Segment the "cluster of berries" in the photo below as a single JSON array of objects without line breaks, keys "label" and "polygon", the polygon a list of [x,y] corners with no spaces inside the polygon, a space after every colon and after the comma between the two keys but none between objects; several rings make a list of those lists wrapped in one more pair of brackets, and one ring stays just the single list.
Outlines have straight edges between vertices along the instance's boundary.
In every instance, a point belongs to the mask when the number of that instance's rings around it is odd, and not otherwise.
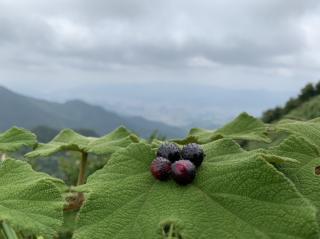
[{"label": "cluster of berries", "polygon": [[163,181],[168,180],[171,176],[178,184],[182,185],[186,185],[192,182],[196,175],[196,168],[199,167],[204,159],[205,155],[202,148],[197,144],[193,143],[185,145],[182,150],[176,145],[172,143],[165,143],[160,146],[157,152],[157,156],[155,160],[151,164],[150,170],[153,176],[157,179]]}]

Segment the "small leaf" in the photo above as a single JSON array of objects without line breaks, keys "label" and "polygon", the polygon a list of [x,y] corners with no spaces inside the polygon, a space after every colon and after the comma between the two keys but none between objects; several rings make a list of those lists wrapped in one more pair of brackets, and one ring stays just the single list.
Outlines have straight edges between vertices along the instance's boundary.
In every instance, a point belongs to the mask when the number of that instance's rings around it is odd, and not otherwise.
[{"label": "small leaf", "polygon": [[71,151],[75,151],[99,154],[107,154],[112,153],[121,148],[126,147],[133,142],[139,142],[139,138],[127,130],[123,126],[114,131],[100,138],[86,137],[81,135],[70,129],[66,129],[61,131],[53,140],[46,144],[40,144],[37,149],[25,155],[29,158],[40,157],[46,157],[54,154],[58,152],[67,150]]},{"label": "small leaf", "polygon": [[257,119],[251,116],[246,113],[242,113],[234,120],[223,127],[215,131],[213,130],[208,130],[196,128],[192,129],[191,130],[187,138],[182,140],[176,140],[174,141],[180,144],[183,144],[195,142],[196,143],[203,144],[211,142],[219,139],[224,138],[239,140],[249,140],[256,141],[271,142],[267,135],[267,131],[268,127],[264,123]]},{"label": "small leaf", "polygon": [[0,221],[2,220],[7,222],[17,230],[21,230],[30,234],[41,235],[47,238],[52,238],[56,234],[58,229],[62,224],[62,215],[64,202],[58,188],[55,186],[56,180],[43,173],[38,173],[32,170],[30,165],[25,162],[11,159],[7,159],[0,164]]},{"label": "small leaf", "polygon": [[134,142],[136,143],[139,142],[139,138],[135,135],[129,132],[126,128],[122,127],[117,128],[117,129],[101,138],[91,141],[91,142],[86,148],[87,152],[98,154],[96,155],[113,153],[118,150],[126,147],[130,144]]},{"label": "small leaf", "polygon": [[[237,155],[245,154],[237,145],[232,145],[230,156],[228,158],[228,146],[232,143],[225,141],[216,141],[209,146],[205,146],[205,152],[208,156],[198,170],[195,181],[187,186],[180,186],[172,181],[161,182],[154,179],[149,171],[150,164],[156,155],[151,146],[140,143],[131,145],[113,154],[108,164],[89,178],[87,184],[80,188],[86,192],[87,199],[80,213],[74,239],[127,238],[165,238],[172,233],[182,238],[206,239],[211,238],[247,238],[302,239],[314,239],[319,238],[319,232],[316,220],[316,211],[312,204],[305,200],[290,181],[270,164],[258,156],[246,157],[242,155],[240,160]],[[213,152],[209,152],[210,148],[214,146],[220,157],[226,160],[215,160]]]},{"label": "small leaf", "polygon": [[16,151],[23,147],[32,147],[37,143],[36,136],[32,133],[29,131],[25,129],[14,127],[13,127],[0,135],[0,152],[11,152]]},{"label": "small leaf", "polygon": [[75,151],[81,151],[85,150],[87,146],[93,139],[93,138],[86,137],[81,135],[70,129],[65,129],[60,132],[53,140],[46,144],[39,144],[39,145],[36,150],[27,154],[26,153],[26,157],[32,158],[37,157],[46,157],[56,153],[60,151],[68,150]]}]

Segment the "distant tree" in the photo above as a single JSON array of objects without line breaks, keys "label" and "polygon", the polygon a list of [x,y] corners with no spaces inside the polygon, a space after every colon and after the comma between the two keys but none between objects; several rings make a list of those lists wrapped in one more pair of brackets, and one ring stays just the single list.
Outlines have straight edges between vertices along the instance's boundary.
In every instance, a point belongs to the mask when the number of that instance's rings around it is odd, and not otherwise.
[{"label": "distant tree", "polygon": [[284,107],[277,107],[273,109],[270,109],[264,112],[262,116],[262,120],[267,123],[270,123],[279,120],[285,115],[289,113],[291,111],[297,108],[303,103],[318,95],[320,95],[320,80],[317,84],[313,85],[312,83],[308,83],[304,88],[302,88],[300,93],[298,97],[296,98],[290,98],[286,103]]},{"label": "distant tree", "polygon": [[276,108],[268,110],[263,113],[262,120],[266,123],[271,123],[280,119],[283,115],[283,109],[280,107],[276,107]]},{"label": "distant tree", "polygon": [[306,101],[310,99],[310,98],[315,96],[317,93],[315,88],[312,83],[308,83],[304,88],[302,88],[301,92],[298,98],[301,102],[301,103]]},{"label": "distant tree", "polygon": [[274,116],[275,120],[276,120],[280,119],[283,115],[283,109],[280,107],[276,107],[274,110]]},{"label": "distant tree", "polygon": [[288,113],[292,110],[298,107],[300,104],[299,100],[295,98],[290,98],[285,105],[283,109],[283,114],[287,114]]},{"label": "distant tree", "polygon": [[315,84],[315,90],[317,95],[320,95],[320,80],[319,82]]},{"label": "distant tree", "polygon": [[265,111],[262,116],[262,118],[263,122],[268,123],[270,123],[274,121],[274,110],[272,109]]}]

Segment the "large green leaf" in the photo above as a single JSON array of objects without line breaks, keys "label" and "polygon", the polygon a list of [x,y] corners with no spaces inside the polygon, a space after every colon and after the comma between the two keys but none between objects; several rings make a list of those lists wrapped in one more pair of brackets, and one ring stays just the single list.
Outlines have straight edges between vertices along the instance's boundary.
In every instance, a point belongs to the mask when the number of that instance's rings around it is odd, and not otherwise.
[{"label": "large green leaf", "polygon": [[47,175],[42,173],[38,173],[32,170],[30,165],[18,160],[8,159],[0,163],[0,221],[5,221],[16,229],[32,234],[44,236],[46,238],[53,238],[59,228],[62,224],[63,219],[62,215],[64,202],[59,190],[55,184],[57,180],[53,179]]},{"label": "large green leaf", "polygon": [[117,128],[117,129],[101,138],[94,140],[87,146],[87,151],[93,153],[100,155],[101,154],[107,154],[112,153],[122,148],[126,147],[130,144],[134,142],[139,142],[139,138],[135,135],[130,132],[126,129],[127,128],[122,127]]},{"label": "large green leaf", "polygon": [[202,144],[208,143],[218,139],[223,138],[242,140],[249,140],[256,141],[271,142],[267,135],[267,131],[268,127],[261,121],[251,116],[246,113],[242,113],[235,119],[231,122],[227,124],[223,127],[215,131],[213,130],[208,130],[196,128],[192,129],[191,130],[187,138],[183,140],[176,140],[174,141],[181,144],[185,144],[190,142],[194,142]]},{"label": "large green leaf", "polygon": [[318,148],[301,137],[291,136],[278,146],[270,149],[269,152],[276,155],[287,158],[295,159],[301,163],[297,164],[294,164],[286,162],[278,166],[279,170],[292,180],[300,192],[306,197],[320,210],[320,176],[316,174],[316,167],[320,166],[320,152]]},{"label": "large green leaf", "polygon": [[18,150],[23,147],[32,147],[37,143],[36,136],[32,133],[29,131],[25,129],[14,127],[13,127],[0,135],[0,152],[10,152]]},{"label": "large green leaf", "polygon": [[[220,140],[205,146],[207,157],[202,166],[198,170],[196,180],[189,186],[179,186],[172,181],[162,182],[155,180],[149,172],[150,163],[154,159],[155,155],[150,145],[141,144],[132,144],[128,147],[113,154],[108,164],[89,178],[87,184],[78,189],[86,192],[86,202],[80,212],[77,228],[74,235],[74,239],[101,238],[123,239],[128,238],[136,239],[147,238],[165,238],[170,228],[175,232],[176,238],[190,239],[225,238],[255,238],[292,239],[296,238],[315,239],[320,237],[316,220],[316,211],[310,202],[304,199],[289,180],[261,157],[237,157],[240,149],[230,141]],[[218,153],[217,159],[213,152],[209,152],[210,148],[215,148]],[[230,156],[227,146],[229,142]]]},{"label": "large green leaf", "polygon": [[53,140],[46,144],[40,144],[37,149],[25,155],[30,158],[36,157],[46,157],[61,151],[65,151],[66,150],[83,152],[99,154],[106,154],[115,152],[117,150],[127,146],[131,143],[139,141],[138,137],[131,133],[123,127],[121,127],[108,134],[100,138],[86,137],[77,133],[70,129],[66,129],[61,131]]}]

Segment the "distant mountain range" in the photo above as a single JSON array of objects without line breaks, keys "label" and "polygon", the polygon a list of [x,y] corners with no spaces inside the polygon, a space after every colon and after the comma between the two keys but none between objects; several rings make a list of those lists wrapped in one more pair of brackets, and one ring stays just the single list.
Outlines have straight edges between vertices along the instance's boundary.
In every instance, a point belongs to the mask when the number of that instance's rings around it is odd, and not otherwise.
[{"label": "distant mountain range", "polygon": [[138,134],[143,137],[148,137],[154,130],[158,130],[159,134],[169,137],[180,137],[186,135],[186,130],[182,129],[162,123],[148,120],[142,117],[138,117],[124,116],[107,110],[100,106],[92,105],[79,100],[75,100],[64,103],[57,103],[21,95],[11,91],[4,87],[0,87],[0,131],[6,130],[14,125],[30,129],[40,126],[45,126],[56,129],[68,128],[85,129],[94,130],[97,134],[102,135],[111,131],[120,125],[124,125]]}]

